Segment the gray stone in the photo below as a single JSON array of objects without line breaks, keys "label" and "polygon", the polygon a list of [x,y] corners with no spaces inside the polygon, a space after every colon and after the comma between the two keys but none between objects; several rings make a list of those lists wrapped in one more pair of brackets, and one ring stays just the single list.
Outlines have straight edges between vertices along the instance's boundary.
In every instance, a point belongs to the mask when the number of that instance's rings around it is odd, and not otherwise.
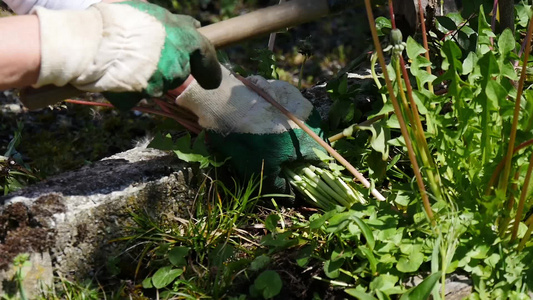
[{"label": "gray stone", "polygon": [[[187,212],[196,194],[196,190],[191,187],[195,180],[191,167],[178,159],[172,154],[152,149],[134,148],[85,167],[77,171],[61,174],[0,199],[0,270],[0,280],[7,284],[13,279],[14,269],[11,261],[18,253],[31,253],[32,268],[43,272],[30,272],[41,276],[34,280],[25,280],[26,290],[35,293],[38,288],[37,281],[42,280],[49,284],[52,270],[66,279],[85,279],[104,272],[109,259],[124,253],[128,243],[114,241],[129,235],[127,228],[133,225],[132,212],[138,214],[146,214],[161,222],[187,216]],[[7,285],[0,287],[0,294]]]},{"label": "gray stone", "polygon": [[[445,294],[446,300],[459,300],[463,299],[467,297],[472,293],[473,287],[473,283],[471,279],[464,275],[456,274],[447,275],[445,282]],[[410,288],[419,285],[425,278],[421,276],[412,277],[406,282],[404,284],[406,288]],[[441,285],[439,281],[438,285],[439,293],[440,294]]]}]

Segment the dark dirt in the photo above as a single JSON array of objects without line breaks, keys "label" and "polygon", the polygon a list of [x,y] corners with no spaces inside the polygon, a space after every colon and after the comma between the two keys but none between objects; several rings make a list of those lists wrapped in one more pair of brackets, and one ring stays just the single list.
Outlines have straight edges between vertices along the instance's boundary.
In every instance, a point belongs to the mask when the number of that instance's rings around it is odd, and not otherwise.
[{"label": "dark dirt", "polygon": [[[40,197],[35,203],[35,205],[28,209],[26,205],[20,202],[9,205],[1,212],[0,217],[0,270],[6,269],[12,261],[15,256],[21,253],[26,253],[41,252],[50,247],[53,242],[53,230],[49,229],[45,222],[53,213],[64,212],[64,206],[58,201],[58,197],[51,195]],[[51,209],[47,210],[40,208],[47,203]]]}]

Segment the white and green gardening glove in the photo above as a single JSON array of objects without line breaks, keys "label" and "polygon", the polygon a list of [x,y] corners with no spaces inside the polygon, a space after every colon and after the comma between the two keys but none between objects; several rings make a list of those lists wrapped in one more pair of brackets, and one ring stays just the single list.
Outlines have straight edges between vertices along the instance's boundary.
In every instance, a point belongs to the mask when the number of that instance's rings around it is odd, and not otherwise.
[{"label": "white and green gardening glove", "polygon": [[160,97],[167,91],[178,87],[191,73],[203,88],[210,89],[218,87],[221,79],[221,72],[214,48],[207,39],[196,31],[199,22],[188,16],[172,14],[168,11],[156,5],[135,1],[128,1],[112,4],[100,3],[81,11],[66,10],[56,11],[37,6],[32,12],[38,16],[40,24],[41,48],[41,69],[36,87],[52,84],[59,86],[70,84],[83,91],[94,92],[107,92],[106,97],[121,109],[131,107],[144,97]]},{"label": "white and green gardening glove", "polygon": [[[231,157],[229,164],[242,179],[246,180],[253,174],[259,175],[263,167],[263,186],[267,188],[269,192],[289,192],[289,184],[280,176],[281,168],[295,161],[319,161],[312,148],[321,148],[314,140],[278,110],[232,75],[227,69],[222,68],[223,79],[219,88],[212,90],[202,89],[195,81],[177,98],[176,103],[194,112],[198,117],[198,123],[206,130],[207,141],[212,150],[224,157]],[[297,88],[284,81],[267,80],[259,76],[252,76],[247,78],[257,85],[316,132],[320,134],[320,116],[309,101],[303,97]]]}]

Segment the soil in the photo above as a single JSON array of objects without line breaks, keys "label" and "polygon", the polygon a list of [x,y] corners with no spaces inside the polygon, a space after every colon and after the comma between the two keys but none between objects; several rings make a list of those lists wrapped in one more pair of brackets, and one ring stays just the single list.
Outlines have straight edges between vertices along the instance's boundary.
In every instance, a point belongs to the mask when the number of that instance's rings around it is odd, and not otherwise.
[{"label": "soil", "polygon": [[[19,202],[8,206],[0,213],[0,270],[5,270],[12,261],[14,257],[21,253],[38,253],[47,249],[53,244],[54,236],[54,232],[43,220],[49,219],[52,214],[59,213],[64,211],[64,207],[57,196],[49,195],[39,198],[31,208]],[[50,209],[42,209],[45,206]]]}]

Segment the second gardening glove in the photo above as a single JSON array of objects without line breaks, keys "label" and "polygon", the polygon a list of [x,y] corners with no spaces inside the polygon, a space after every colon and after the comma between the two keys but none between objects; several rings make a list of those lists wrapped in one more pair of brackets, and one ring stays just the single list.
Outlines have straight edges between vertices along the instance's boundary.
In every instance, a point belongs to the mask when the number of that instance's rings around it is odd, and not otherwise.
[{"label": "second gardening glove", "polygon": [[[259,95],[247,87],[238,79],[233,76],[227,69],[223,68],[223,79],[219,88],[212,90],[204,90],[195,82],[188,86],[182,94],[177,98],[176,103],[194,112],[198,117],[198,123],[206,129],[207,141],[212,150],[224,157],[231,157],[229,163],[242,179],[248,179],[254,174],[259,174],[263,170],[263,186],[270,192],[289,192],[289,186],[285,179],[280,174],[283,167],[295,161],[318,161],[318,157],[314,154],[313,148],[321,148],[317,143],[293,122]],[[286,82],[275,80],[267,80],[259,76],[252,76],[247,79],[255,84],[307,125],[318,134],[320,134],[320,116],[311,103],[301,95],[298,89]]]},{"label": "second gardening glove", "polygon": [[[202,87],[208,89],[217,88],[221,79],[221,73],[214,48],[207,39],[196,31],[200,23],[189,16],[175,15],[156,5],[134,1],[128,1],[115,4],[96,4],[83,11],[54,11],[37,6],[32,12],[39,16],[41,41],[41,69],[36,87],[51,84],[59,86],[70,84],[83,91],[96,92],[109,92],[110,100],[128,101],[127,105],[132,106],[143,97],[160,97],[167,91],[178,87],[192,73]],[[124,103],[118,103],[120,108]]]}]

